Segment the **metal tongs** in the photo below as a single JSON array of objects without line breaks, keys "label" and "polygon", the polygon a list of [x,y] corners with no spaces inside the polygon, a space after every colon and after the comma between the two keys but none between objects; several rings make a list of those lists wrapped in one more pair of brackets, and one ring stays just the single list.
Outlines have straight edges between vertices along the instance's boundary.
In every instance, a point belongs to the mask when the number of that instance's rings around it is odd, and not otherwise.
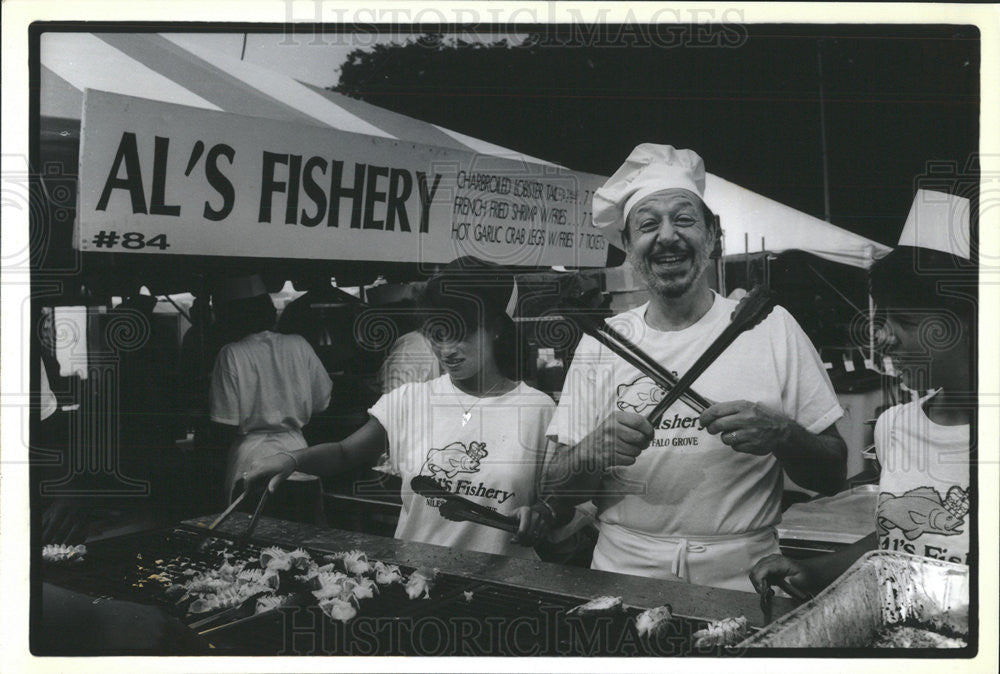
[{"label": "metal tongs", "polygon": [[[596,316],[584,313],[582,307],[572,307],[563,315],[575,323],[580,329],[640,371],[651,378],[655,383],[666,391],[670,391],[677,385],[678,379],[670,372],[625,336]],[[693,390],[683,391],[680,398],[699,414],[713,403]]]},{"label": "metal tongs", "polygon": [[732,343],[738,336],[759,324],[774,308],[774,297],[767,285],[757,285],[741,300],[732,314],[730,323],[719,336],[710,345],[651,412],[647,417],[655,427],[666,410],[689,390],[691,386],[704,372]]},{"label": "metal tongs", "polygon": [[417,475],[411,481],[411,487],[417,494],[429,498],[438,498],[446,500],[439,508],[440,516],[453,521],[468,521],[514,533],[518,530],[519,522],[517,518],[502,515],[490,509],[448,491],[441,487],[435,479],[425,475]]},{"label": "metal tongs", "polygon": [[[242,537],[246,539],[250,538],[255,530],[264,506],[270,495],[278,488],[280,475],[276,475],[271,479],[261,495],[257,505],[246,530]],[[245,490],[209,525],[208,530],[211,531],[217,528],[221,523],[229,518],[247,495],[247,491]]]},{"label": "metal tongs", "polygon": [[698,413],[702,413],[713,403],[690,388],[693,384],[739,335],[755,326],[768,315],[774,306],[774,298],[767,285],[757,285],[742,299],[732,314],[730,323],[681,378],[677,378],[637,346],[606,323],[578,313],[568,313],[567,317],[575,321],[581,329],[648,376],[668,393],[646,417],[656,427],[664,413],[678,400],[682,400]]}]

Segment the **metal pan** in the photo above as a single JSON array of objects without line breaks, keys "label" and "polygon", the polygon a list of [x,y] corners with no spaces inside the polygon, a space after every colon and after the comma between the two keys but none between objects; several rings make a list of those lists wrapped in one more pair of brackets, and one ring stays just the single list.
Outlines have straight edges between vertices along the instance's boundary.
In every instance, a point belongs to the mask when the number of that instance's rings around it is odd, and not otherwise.
[{"label": "metal pan", "polygon": [[862,557],[842,576],[815,598],[776,620],[764,629],[740,643],[736,648],[780,647],[785,648],[859,648],[869,645],[878,631],[887,626],[903,623],[919,625],[944,634],[969,635],[969,574],[967,566],[899,553],[876,551]]}]

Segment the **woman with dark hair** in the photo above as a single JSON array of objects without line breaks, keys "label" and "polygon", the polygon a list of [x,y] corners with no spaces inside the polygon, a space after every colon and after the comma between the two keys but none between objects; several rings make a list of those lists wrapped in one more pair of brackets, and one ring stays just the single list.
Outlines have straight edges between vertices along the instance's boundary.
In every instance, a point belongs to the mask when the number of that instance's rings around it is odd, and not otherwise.
[{"label": "woman with dark hair", "polygon": [[[528,546],[536,542],[549,524],[549,509],[536,500],[547,425],[554,410],[553,400],[519,380],[518,342],[511,317],[518,298],[513,276],[476,258],[459,258],[429,281],[418,304],[423,314],[423,331],[445,374],[428,382],[408,382],[381,397],[371,409],[368,423],[344,440],[281,453],[255,461],[246,475],[248,488],[261,489],[273,478],[281,479],[296,470],[319,475],[334,475],[364,464],[374,465],[383,451],[388,451],[391,466],[403,476],[402,510],[395,534],[397,538],[490,553],[529,557],[535,554]],[[454,522],[440,517],[438,501],[411,492],[410,481],[417,475],[432,477],[444,489],[519,520],[519,529],[513,539],[506,532],[468,522]]]},{"label": "woman with dark hair", "polygon": [[[307,341],[299,335],[284,335],[273,331],[276,315],[275,307],[260,278],[252,276],[228,280],[216,287],[214,305],[224,345],[215,359],[210,388],[210,420],[216,424],[217,444],[229,447],[224,484],[225,499],[231,502],[240,492],[239,480],[254,460],[304,446],[305,441],[301,431],[313,415],[324,410],[329,405],[332,383],[321,362]],[[315,476],[295,473],[289,479],[301,483],[297,490],[286,490],[284,501],[277,499],[269,512],[311,522],[323,523],[321,483]]]}]

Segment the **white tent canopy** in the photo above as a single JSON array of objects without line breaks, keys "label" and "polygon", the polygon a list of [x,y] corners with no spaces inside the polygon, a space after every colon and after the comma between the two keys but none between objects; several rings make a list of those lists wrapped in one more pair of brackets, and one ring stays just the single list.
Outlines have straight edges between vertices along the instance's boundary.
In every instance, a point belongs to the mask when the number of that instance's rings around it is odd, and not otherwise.
[{"label": "white tent canopy", "polygon": [[[329,127],[341,130],[549,165],[547,161],[300,82],[250,62],[205,49],[198,49],[170,34],[134,33],[50,33],[43,34],[41,45],[41,116],[80,119],[84,89],[93,89],[214,110]],[[720,217],[725,234],[725,256],[744,254],[748,238],[750,252],[761,251],[761,239],[769,252],[799,249],[836,262],[867,268],[873,259],[889,251],[887,247],[712,175],[707,175],[706,201]]]},{"label": "white tent canopy", "polygon": [[41,77],[40,107],[42,116],[80,120],[84,88],[207,109],[334,128],[345,131],[442,147],[547,165],[553,163],[374,106],[331,91],[305,84],[281,73],[207,49],[198,49],[170,34],[134,33],[68,33],[46,32],[40,43]]},{"label": "white tent canopy", "polygon": [[858,267],[867,268],[877,258],[889,252],[890,248],[775,201],[711,174],[707,174],[705,201],[720,218],[725,235],[723,254],[729,256],[759,252],[763,249],[775,253],[791,250],[801,250],[832,261]]}]

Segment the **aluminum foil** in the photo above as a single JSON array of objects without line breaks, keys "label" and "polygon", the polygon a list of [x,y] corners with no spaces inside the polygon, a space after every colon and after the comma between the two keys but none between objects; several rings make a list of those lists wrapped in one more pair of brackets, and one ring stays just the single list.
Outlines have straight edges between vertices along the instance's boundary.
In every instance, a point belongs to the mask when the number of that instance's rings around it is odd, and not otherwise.
[{"label": "aluminum foil", "polygon": [[855,648],[867,646],[879,630],[886,626],[903,622],[914,623],[948,634],[968,635],[969,615],[969,579],[967,566],[899,553],[876,551],[862,556],[846,573],[813,599],[787,614],[742,642],[737,648],[779,647],[784,648],[850,647]]}]

